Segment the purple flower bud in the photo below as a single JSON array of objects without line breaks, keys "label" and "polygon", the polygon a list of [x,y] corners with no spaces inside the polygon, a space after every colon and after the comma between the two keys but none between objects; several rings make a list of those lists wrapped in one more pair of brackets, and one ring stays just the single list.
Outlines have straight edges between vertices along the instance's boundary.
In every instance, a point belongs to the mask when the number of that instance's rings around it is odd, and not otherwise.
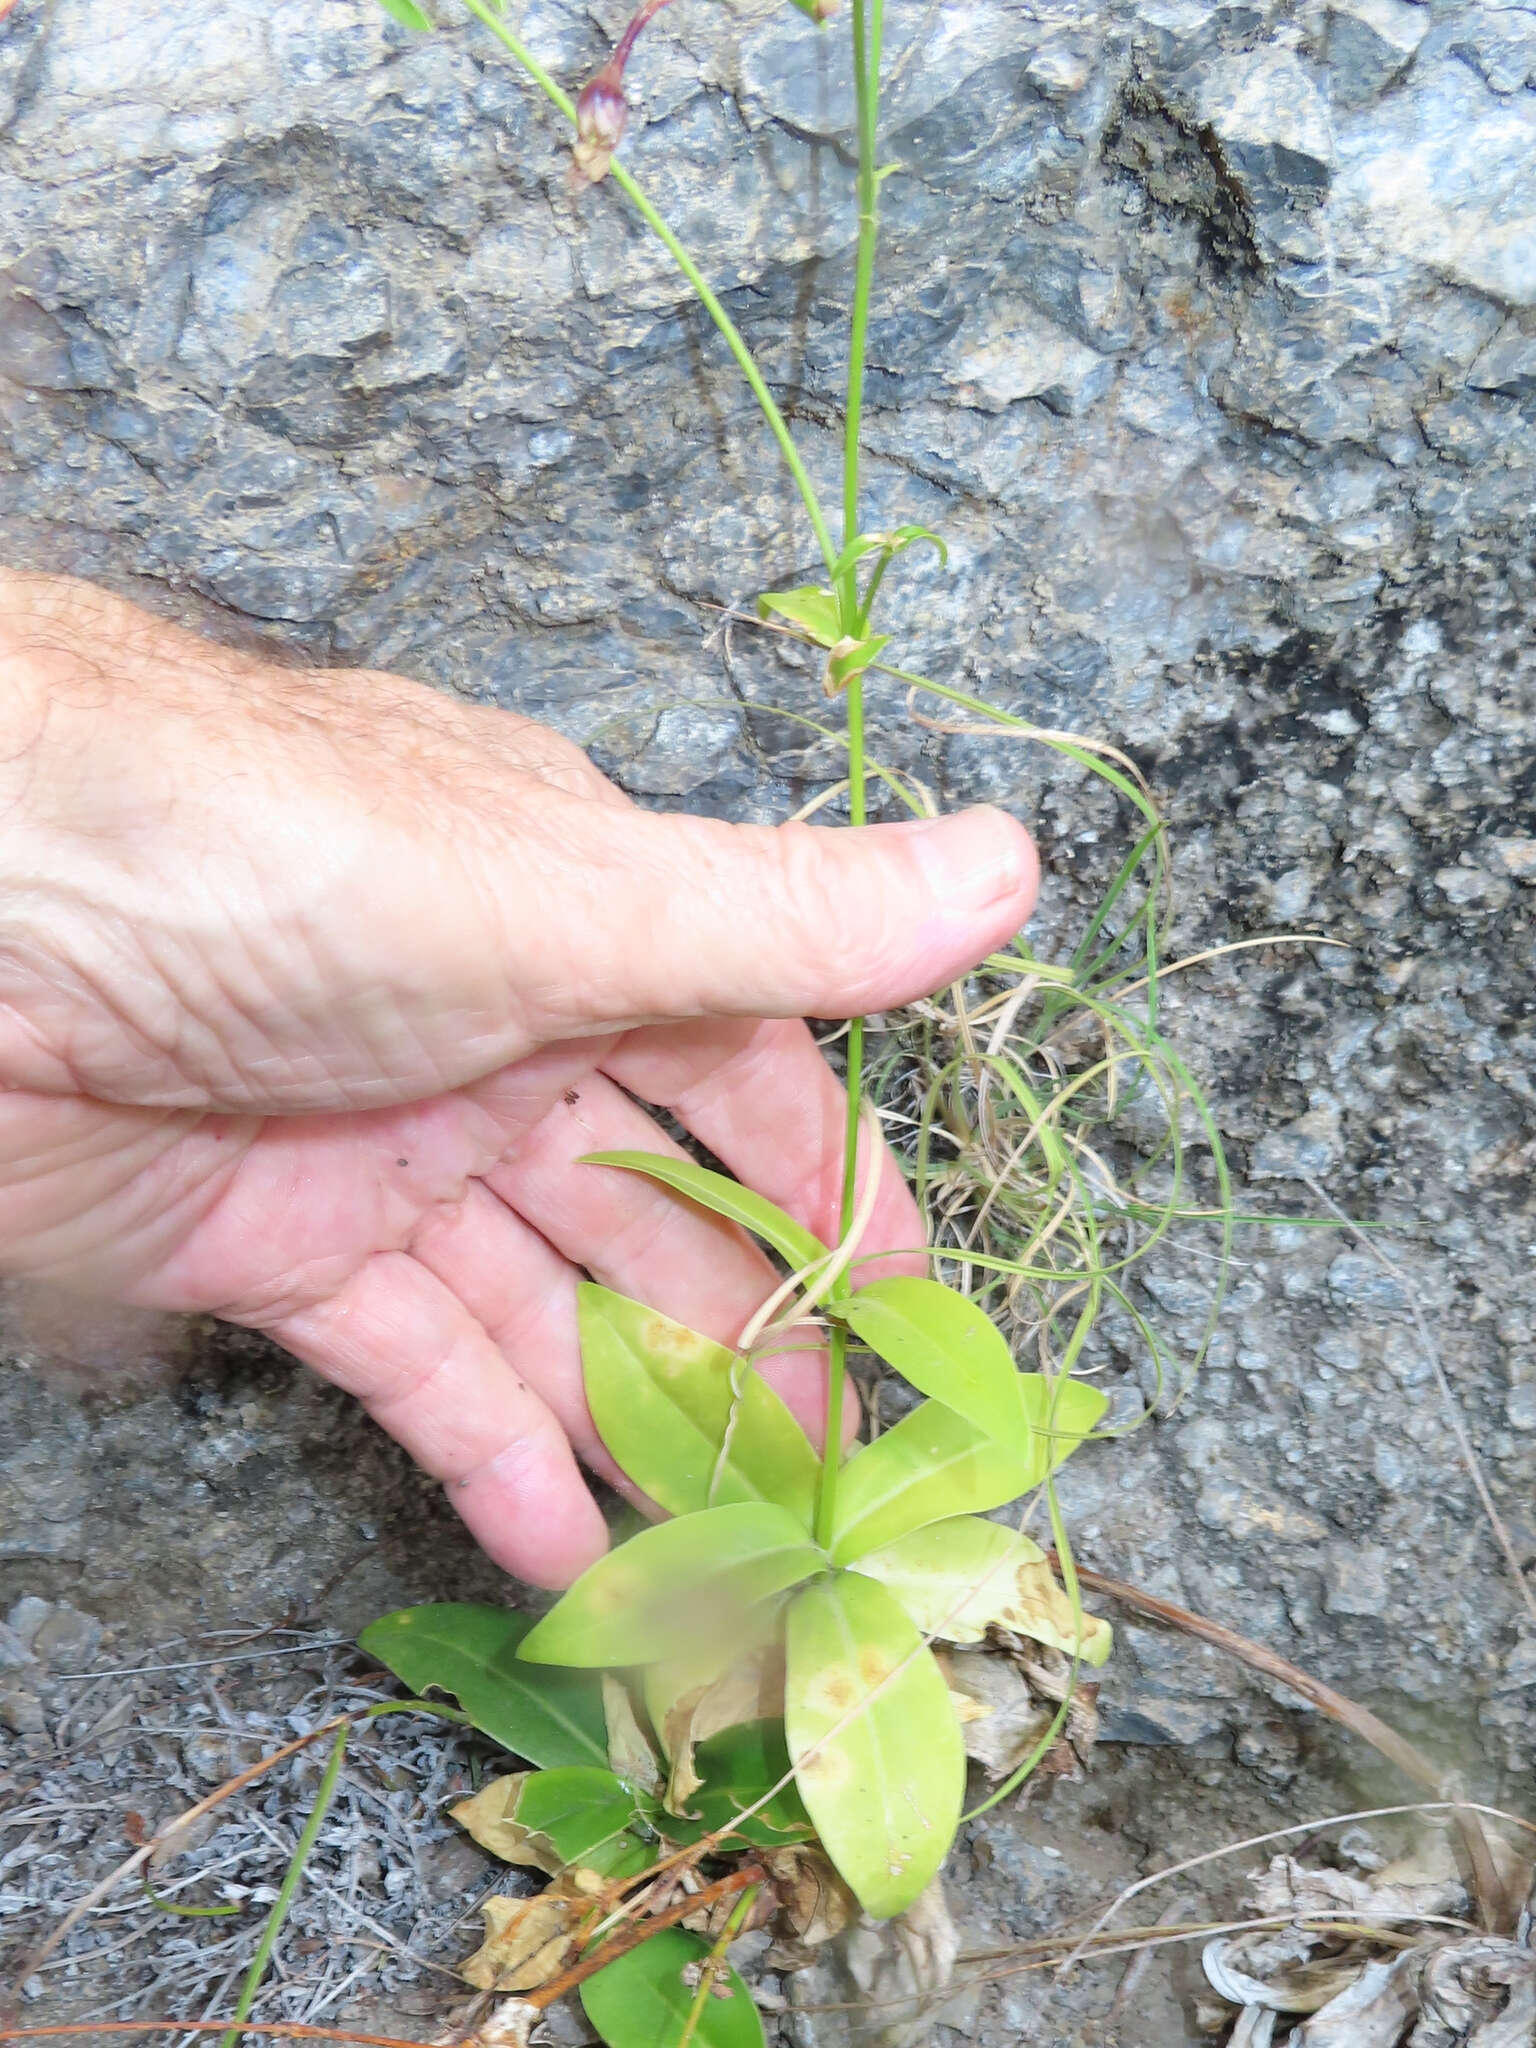
[{"label": "purple flower bud", "polygon": [[573,152],[575,182],[583,186],[597,183],[607,174],[613,154],[624,133],[629,111],[622,87],[622,65],[614,58],[598,72],[582,91],[577,100],[577,139]]},{"label": "purple flower bud", "polygon": [[640,32],[670,0],[645,0],[628,24],[609,61],[584,88],[576,101],[577,139],[573,153],[572,182],[578,187],[594,184],[607,175],[614,152],[623,135],[629,111],[623,90],[623,72]]}]

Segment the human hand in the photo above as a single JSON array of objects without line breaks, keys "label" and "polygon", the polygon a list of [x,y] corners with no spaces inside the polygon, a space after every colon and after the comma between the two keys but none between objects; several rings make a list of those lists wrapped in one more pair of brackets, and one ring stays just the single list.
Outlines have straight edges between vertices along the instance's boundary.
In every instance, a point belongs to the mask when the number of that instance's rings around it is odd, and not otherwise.
[{"label": "human hand", "polygon": [[[206,644],[84,584],[0,573],[0,1269],[142,1306],[209,1314],[263,1330],[347,1390],[436,1477],[492,1558],[534,1583],[564,1585],[606,1546],[604,1524],[572,1457],[615,1479],[582,1398],[574,1300],[581,1269],[728,1343],[776,1283],[766,1259],[740,1232],[633,1175],[576,1163],[598,1148],[676,1149],[631,1097],[668,1109],[737,1174],[827,1239],[837,1237],[843,1096],[799,1018],[880,1009],[938,987],[1016,930],[1033,905],[1036,863],[1025,832],[997,811],[859,831],[751,827],[637,810],[569,743],[531,721],[375,672],[281,670]],[[881,1154],[882,1187],[861,1249],[913,1253],[921,1225],[894,1161]],[[821,1365],[803,1355],[768,1362],[769,1375],[814,1434],[825,1418]]]}]

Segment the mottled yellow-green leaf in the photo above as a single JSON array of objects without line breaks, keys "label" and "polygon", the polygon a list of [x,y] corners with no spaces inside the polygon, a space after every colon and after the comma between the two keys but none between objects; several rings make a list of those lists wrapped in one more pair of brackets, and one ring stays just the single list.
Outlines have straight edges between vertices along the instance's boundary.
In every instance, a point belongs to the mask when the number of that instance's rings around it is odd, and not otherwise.
[{"label": "mottled yellow-green leaf", "polygon": [[838,1573],[804,1590],[789,1604],[786,1637],[785,1729],[800,1792],[829,1856],[866,1911],[881,1919],[901,1912],[915,1900],[938,1870],[954,1838],[963,1799],[965,1767],[961,1736],[943,1675],[911,1622],[881,1584],[850,1573]]},{"label": "mottled yellow-green leaf", "polygon": [[859,1338],[919,1390],[955,1410],[1002,1447],[1027,1458],[1031,1448],[1031,1431],[1019,1375],[1005,1340],[981,1307],[956,1291],[926,1278],[900,1276],[876,1281],[854,1293],[835,1309]]},{"label": "mottled yellow-green leaf", "polygon": [[1021,1395],[1031,1427],[1028,1452],[1024,1456],[994,1443],[971,1423],[938,1401],[928,1400],[848,1461],[839,1478],[836,1524],[831,1555],[843,1564],[930,1522],[957,1515],[980,1513],[1012,1500],[1040,1483],[1093,1428],[1107,1403],[1100,1391],[1077,1381],[1048,1382],[1040,1375],[1019,1375]]},{"label": "mottled yellow-green leaf", "polygon": [[979,1642],[990,1626],[999,1626],[1073,1654],[1075,1646],[1083,1662],[1098,1666],[1108,1657],[1113,1637],[1108,1623],[1096,1616],[1076,1613],[1038,1546],[1026,1537],[997,1523],[966,1515],[933,1523],[859,1557],[851,1568],[884,1584],[923,1634],[958,1643]]},{"label": "mottled yellow-green leaf", "polygon": [[757,1603],[804,1580],[826,1565],[824,1554],[808,1541],[802,1524],[789,1510],[763,1501],[711,1509],[648,1529],[595,1563],[523,1640],[519,1655],[537,1662],[587,1666],[639,1665],[686,1652],[718,1631],[739,1625],[740,1617]]},{"label": "mottled yellow-green leaf", "polygon": [[795,1512],[810,1530],[820,1465],[808,1438],[783,1402],[743,1358],[667,1316],[593,1283],[579,1287],[580,1333],[586,1394],[599,1434],[618,1464],[646,1493],[674,1515],[750,1500],[770,1500]]}]

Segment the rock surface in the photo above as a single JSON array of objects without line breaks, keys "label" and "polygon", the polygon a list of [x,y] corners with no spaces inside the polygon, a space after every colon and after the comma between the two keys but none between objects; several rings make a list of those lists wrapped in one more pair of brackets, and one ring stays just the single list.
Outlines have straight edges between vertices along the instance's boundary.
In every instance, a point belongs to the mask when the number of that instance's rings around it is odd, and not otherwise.
[{"label": "rock surface", "polygon": [[[1063,1491],[1086,1557],[1260,1639],[1389,1714],[1488,1792],[1533,1763],[1534,1635],[1463,1474],[1413,1306],[1431,1329],[1519,1555],[1536,1558],[1536,1344],[1531,1329],[1536,1149],[1536,763],[1530,618],[1536,593],[1536,8],[1455,0],[1209,5],[1203,0],[902,0],[890,8],[885,252],[870,353],[870,516],[930,522],[950,540],[950,574],[914,555],[890,609],[903,660],[1031,717],[1115,739],[1148,767],[1176,830],[1182,951],[1303,929],[1342,946],[1233,954],[1169,987],[1168,1027],[1206,1081],[1253,1208],[1320,1214],[1300,1175],[1390,1226],[1394,1275],[1330,1231],[1251,1231],[1211,1359],[1174,1413],[1076,1460]],[[792,493],[716,338],[610,188],[571,199],[552,122],[478,27],[415,39],[359,0],[228,0],[217,10],[22,0],[0,27],[0,546],[9,560],[102,578],[175,615],[311,662],[386,665],[556,722],[642,799],[774,820],[835,774],[835,755],[762,707],[821,714],[816,677],[714,612],[812,568]],[[39,1347],[18,1326],[0,1396],[0,1601],[39,1587],[148,1641],[307,1600],[327,1626],[354,1627],[394,1599],[488,1588],[446,1515],[365,1424],[244,1339],[132,1333],[133,1357],[172,1360],[108,1393],[58,1332]],[[788,7],[685,5],[651,28],[632,71],[640,113],[625,154],[691,242],[785,398],[818,478],[832,483],[851,237],[843,56]],[[1299,1719],[1192,1644],[1130,1628],[1105,1678],[1106,1727],[1226,1781],[1288,1820]],[[1069,770],[994,741],[926,734],[877,688],[877,745],[946,795],[1010,801],[1039,828],[1048,871],[1040,944],[1067,942],[1126,842]],[[995,1828],[974,1893],[1004,1918],[1029,1841],[1074,1842],[1070,1787]],[[530,0],[521,29],[562,80],[580,81],[605,47],[589,14]],[[1176,1337],[1197,1328],[1209,1269],[1194,1257],[1162,1268],[1154,1305]],[[1010,1991],[1000,2039],[1031,2040],[1028,2000]],[[1137,1799],[1121,1789],[1105,1808],[1136,1833]],[[1142,2044],[1183,2039],[1170,2003]]]}]

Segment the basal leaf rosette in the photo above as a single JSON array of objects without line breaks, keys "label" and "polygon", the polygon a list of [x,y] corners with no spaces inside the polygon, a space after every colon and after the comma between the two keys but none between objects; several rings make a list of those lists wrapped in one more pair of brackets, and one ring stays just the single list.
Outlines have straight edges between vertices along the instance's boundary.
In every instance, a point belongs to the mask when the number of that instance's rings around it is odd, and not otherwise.
[{"label": "basal leaf rosette", "polygon": [[[998,1331],[972,1302],[931,1280],[902,1278],[831,1290],[821,1310],[927,1396],[909,1415],[841,1463],[829,1542],[813,1537],[821,1460],[750,1359],[637,1302],[590,1284],[580,1294],[581,1336],[589,1399],[602,1440],[626,1473],[673,1516],[600,1559],[517,1644],[524,1662],[631,1672],[667,1776],[651,1822],[664,1833],[716,1827],[742,1814],[741,1838],[771,1841],[811,1825],[866,1912],[883,1917],[904,1911],[937,1871],[954,1836],[964,1793],[964,1750],[953,1704],[929,1643],[977,1643],[992,1629],[1035,1638],[1087,1666],[1101,1663],[1110,1649],[1110,1629],[1067,1596],[1036,1543],[986,1515],[1038,1487],[1101,1420],[1105,1397],[1083,1383],[1018,1372]],[[628,1153],[594,1163],[645,1173],[764,1237],[812,1283],[831,1250],[761,1198],[693,1164]],[[766,1823],[750,1809],[772,1792]],[[779,1758],[783,1783],[761,1776]]]}]

